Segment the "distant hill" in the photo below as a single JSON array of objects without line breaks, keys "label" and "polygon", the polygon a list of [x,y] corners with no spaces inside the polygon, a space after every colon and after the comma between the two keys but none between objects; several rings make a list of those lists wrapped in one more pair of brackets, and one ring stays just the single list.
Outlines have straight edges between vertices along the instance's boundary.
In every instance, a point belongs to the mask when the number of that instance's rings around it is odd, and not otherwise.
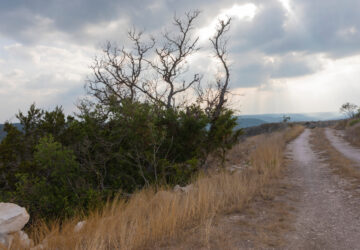
[{"label": "distant hill", "polygon": [[287,114],[283,113],[275,114],[270,114],[248,115],[242,115],[238,116],[238,128],[245,128],[249,127],[258,126],[267,123],[278,123],[283,121],[283,116],[285,115],[290,117],[290,122],[298,122],[315,121],[338,120],[344,118],[339,113],[325,112],[320,113],[305,113]]},{"label": "distant hill", "polygon": [[263,125],[261,124],[268,123],[265,121],[260,119],[254,118],[247,118],[239,117],[237,121],[238,123],[238,128],[244,128],[256,126]]},{"label": "distant hill", "polygon": [[[239,115],[237,120],[238,124],[237,128],[245,128],[257,126],[268,123],[277,123],[282,122],[284,115],[289,116],[291,118],[290,122],[318,121],[334,120],[343,119],[343,117],[338,113],[325,112],[321,113],[307,113],[287,114],[283,113],[273,114],[246,115]],[[3,130],[4,125],[0,123],[0,141],[7,135]],[[21,125],[17,123],[13,124],[21,130]]]}]

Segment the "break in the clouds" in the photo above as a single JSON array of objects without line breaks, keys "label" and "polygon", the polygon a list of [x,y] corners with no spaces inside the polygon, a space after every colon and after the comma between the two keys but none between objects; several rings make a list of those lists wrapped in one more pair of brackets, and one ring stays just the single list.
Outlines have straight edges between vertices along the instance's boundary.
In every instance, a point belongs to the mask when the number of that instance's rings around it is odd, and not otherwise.
[{"label": "break in the clouds", "polygon": [[127,30],[134,26],[156,35],[165,29],[171,29],[171,17],[197,8],[202,11],[195,31],[200,37],[202,52],[193,61],[194,69],[212,76],[216,70],[216,65],[208,62],[210,54],[208,40],[214,30],[217,19],[229,16],[233,18],[229,42],[232,76],[231,82],[233,91],[242,95],[234,101],[237,109],[245,113],[328,111],[336,110],[341,103],[347,101],[356,102],[359,91],[360,51],[360,0],[255,0],[251,1],[233,0],[216,1],[212,0],[136,0],[132,1],[114,0],[75,0],[71,1],[53,0],[5,0],[0,2],[0,122],[14,118],[14,114],[20,109],[24,110],[33,102],[44,108],[51,108],[61,104],[67,112],[73,112],[76,100],[84,94],[83,86],[87,75],[91,74],[89,67],[101,44],[108,40],[122,44]]}]

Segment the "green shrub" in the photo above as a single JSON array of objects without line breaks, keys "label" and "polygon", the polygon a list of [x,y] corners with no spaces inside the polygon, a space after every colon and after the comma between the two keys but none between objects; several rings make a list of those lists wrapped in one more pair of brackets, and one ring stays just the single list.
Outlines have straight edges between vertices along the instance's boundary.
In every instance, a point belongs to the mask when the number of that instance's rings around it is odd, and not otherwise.
[{"label": "green shrub", "polygon": [[19,130],[10,124],[6,124],[5,128],[7,135],[0,144],[0,200],[5,201],[12,201],[28,208],[32,216],[48,219],[73,215],[78,210],[88,211],[89,208],[100,205],[109,198],[124,193],[128,194],[147,185],[186,185],[203,166],[204,160],[210,154],[217,155],[224,160],[226,151],[236,142],[240,131],[233,131],[237,121],[229,110],[221,112],[217,120],[211,121],[199,106],[193,105],[183,109],[167,108],[154,104],[123,100],[105,108],[100,105],[85,105],[80,108],[80,113],[77,118],[71,117],[65,118],[61,108],[57,108],[50,112],[41,110],[32,105],[26,114],[18,113],[23,130]]},{"label": "green shrub", "polygon": [[360,122],[360,119],[354,119],[356,120],[351,120],[349,123],[349,125],[350,127],[355,125],[356,124]]},{"label": "green shrub", "polygon": [[48,219],[57,216],[73,216],[77,209],[82,209],[92,204],[92,200],[99,198],[90,190],[86,190],[86,180],[82,179],[79,169],[79,165],[75,158],[74,153],[70,150],[64,147],[51,136],[47,136],[40,139],[39,144],[35,147],[34,158],[34,168],[32,172],[22,173],[15,174],[18,180],[16,184],[16,189],[13,194],[19,204],[28,208],[31,214],[35,214],[39,217]]},{"label": "green shrub", "polygon": [[226,152],[237,142],[239,137],[243,132],[241,129],[237,130],[234,130],[237,124],[237,118],[233,116],[233,112],[230,110],[224,110],[218,118],[218,119],[211,123],[211,127],[210,127],[207,146],[208,152],[215,152],[221,159],[224,165]]}]

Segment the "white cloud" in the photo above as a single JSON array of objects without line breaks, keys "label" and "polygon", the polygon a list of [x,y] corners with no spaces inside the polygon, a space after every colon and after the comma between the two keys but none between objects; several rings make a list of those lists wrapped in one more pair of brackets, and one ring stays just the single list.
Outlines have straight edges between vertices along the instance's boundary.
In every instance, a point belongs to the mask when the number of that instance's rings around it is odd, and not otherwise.
[{"label": "white cloud", "polygon": [[197,23],[201,26],[196,32],[200,35],[202,51],[196,56],[189,59],[193,67],[188,73],[203,72],[210,81],[217,70],[218,62],[211,54],[208,38],[213,35],[218,20],[227,17],[233,17],[232,28],[229,34],[229,47],[232,73],[231,78],[232,87],[246,95],[237,100],[241,110],[248,113],[320,111],[336,110],[339,103],[347,101],[356,102],[359,89],[360,53],[360,21],[358,13],[360,2],[356,0],[339,1],[335,0],[320,1],[306,0],[231,0],[217,1],[213,0],[181,1],[160,0],[142,1],[112,1],[80,0],[67,3],[57,0],[44,3],[37,1],[31,4],[24,0],[14,1],[0,1],[0,105],[7,108],[0,110],[0,122],[12,116],[19,108],[25,109],[34,101],[47,108],[61,103],[70,112],[77,97],[84,93],[83,89],[84,79],[90,72],[88,67],[97,51],[96,47],[107,40],[118,41],[120,45],[124,44],[127,29],[133,24],[141,29],[145,27],[151,33],[157,33],[165,27],[171,26],[169,17],[176,11],[178,15],[189,9],[201,9],[202,13]]},{"label": "white cloud", "polygon": [[9,108],[0,110],[0,123],[7,119],[12,118],[19,108],[26,110],[31,103],[35,102],[42,107],[53,107],[56,105],[63,105],[68,113],[74,110],[74,104],[79,96],[84,92],[83,87],[85,76],[90,73],[89,68],[92,58],[95,53],[94,48],[57,42],[59,46],[37,45],[23,45],[18,43],[6,46],[3,51],[6,62],[0,69],[0,106]]},{"label": "white cloud", "polygon": [[251,21],[254,17],[256,14],[257,8],[255,4],[249,3],[247,4],[241,5],[235,4],[230,8],[221,10],[219,14],[215,17],[212,19],[211,23],[204,27],[198,30],[198,35],[202,41],[208,40],[214,33],[218,24],[219,20],[224,20],[230,17],[230,18],[234,18],[238,19],[242,21]]},{"label": "white cloud", "polygon": [[248,88],[236,88],[233,92],[244,94],[236,101],[241,105],[243,113],[286,113],[309,112],[326,112],[324,111],[334,112],[338,111],[340,105],[346,102],[350,102],[360,104],[358,96],[360,92],[360,86],[359,82],[360,76],[360,56],[354,56],[334,61],[330,59],[322,58],[325,61],[323,70],[314,74],[303,77],[291,78],[272,81],[269,85],[260,87]]}]

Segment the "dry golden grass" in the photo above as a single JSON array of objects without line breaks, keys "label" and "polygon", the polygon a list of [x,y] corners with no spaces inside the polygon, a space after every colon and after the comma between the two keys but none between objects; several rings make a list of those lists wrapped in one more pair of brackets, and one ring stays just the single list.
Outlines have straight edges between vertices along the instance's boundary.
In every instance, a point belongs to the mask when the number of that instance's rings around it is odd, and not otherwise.
[{"label": "dry golden grass", "polygon": [[312,145],[313,145],[315,150],[319,151],[324,158],[324,159],[329,165],[333,170],[333,172],[341,176],[346,178],[350,178],[360,181],[360,170],[358,166],[352,161],[347,158],[333,147],[330,142],[326,137],[323,129],[317,128],[313,134],[314,135],[311,140]]},{"label": "dry golden grass", "polygon": [[[284,195],[280,182],[283,180],[282,175],[280,179],[275,179],[262,189],[267,193],[265,197],[258,195],[246,206],[240,211],[236,213],[226,214],[221,214],[214,219],[210,229],[210,236],[208,237],[210,240],[207,244],[203,244],[205,249],[258,249],[281,248],[285,243],[284,235],[288,232],[292,230],[292,224],[294,220],[294,216],[292,212],[294,208],[284,201],[293,194],[292,190],[287,190]],[[187,238],[186,244],[180,244],[181,249],[189,249],[189,246],[196,246],[197,241],[195,237],[201,234],[195,232],[194,234]],[[172,249],[178,249],[179,245],[175,245]],[[184,245],[188,248],[183,247]]]},{"label": "dry golden grass", "polygon": [[136,193],[127,201],[117,199],[108,203],[102,211],[95,211],[86,218],[87,223],[80,232],[75,233],[73,229],[80,218],[75,218],[62,224],[54,223],[50,226],[42,225],[35,227],[30,234],[36,243],[43,241],[46,236],[46,249],[150,249],[167,245],[169,240],[179,237],[198,225],[205,225],[203,242],[208,242],[213,218],[216,214],[240,211],[256,194],[267,193],[263,190],[273,177],[280,176],[284,149],[287,142],[293,139],[303,131],[303,127],[293,127],[284,131],[265,136],[259,137],[256,146],[252,151],[250,157],[250,166],[242,171],[233,174],[223,171],[200,175],[193,183],[193,189],[187,193],[177,193],[165,188],[157,192],[152,188],[147,188]]},{"label": "dry golden grass", "polygon": [[353,146],[360,147],[360,125],[359,123],[352,126],[348,126],[345,130],[345,139],[350,142]]}]

